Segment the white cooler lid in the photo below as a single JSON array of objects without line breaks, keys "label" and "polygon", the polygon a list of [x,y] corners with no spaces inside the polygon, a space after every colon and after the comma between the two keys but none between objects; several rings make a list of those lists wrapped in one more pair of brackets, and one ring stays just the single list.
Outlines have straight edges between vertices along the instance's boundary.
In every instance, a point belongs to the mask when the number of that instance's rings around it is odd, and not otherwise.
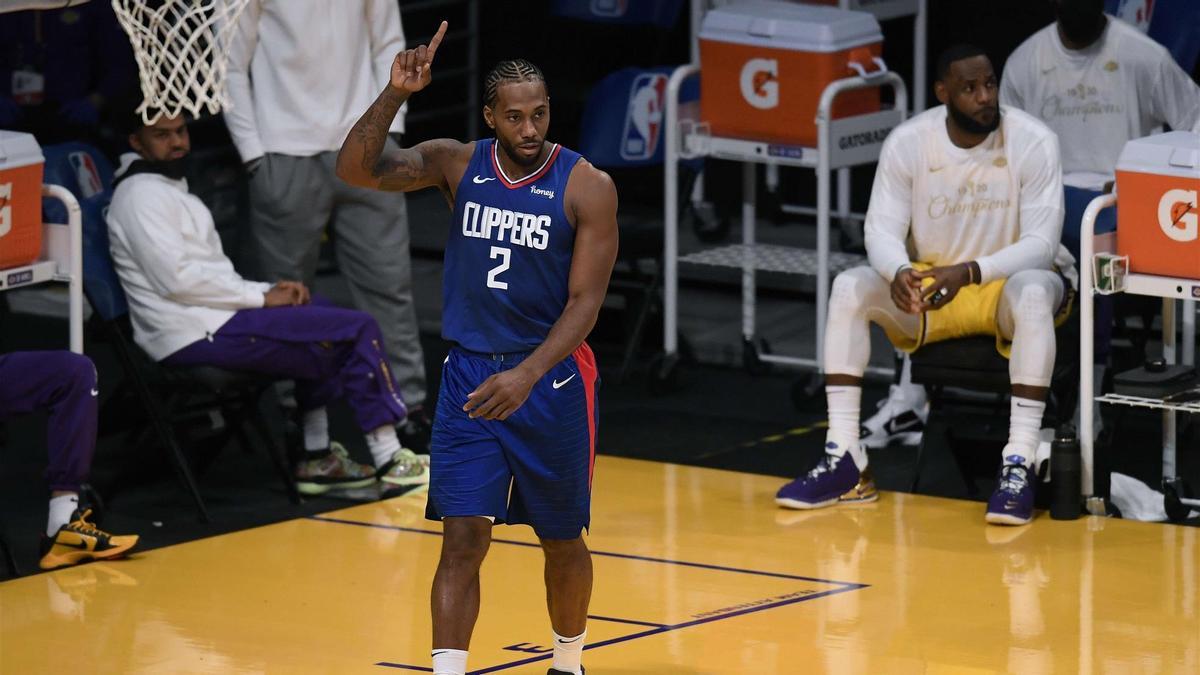
[{"label": "white cooler lid", "polygon": [[1116,170],[1151,174],[1200,179],[1200,133],[1181,131],[1174,131],[1132,140],[1126,143],[1119,157]]},{"label": "white cooler lid", "polygon": [[0,130],[0,169],[21,167],[43,162],[44,158],[40,146],[32,134],[4,130]]},{"label": "white cooler lid", "polygon": [[883,37],[877,19],[869,13],[776,0],[741,0],[710,11],[704,16],[699,38],[705,40],[771,48],[822,53],[835,52],[863,45],[882,42]]}]

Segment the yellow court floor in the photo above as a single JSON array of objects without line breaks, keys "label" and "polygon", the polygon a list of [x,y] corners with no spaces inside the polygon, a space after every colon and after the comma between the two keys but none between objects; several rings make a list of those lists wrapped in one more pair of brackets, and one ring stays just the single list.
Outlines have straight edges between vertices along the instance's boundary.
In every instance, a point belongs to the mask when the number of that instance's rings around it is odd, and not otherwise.
[{"label": "yellow court floor", "polygon": [[[1029,528],[986,527],[979,503],[887,493],[875,504],[807,512],[780,511],[771,502],[777,478],[602,456],[596,473],[592,536],[596,579],[584,663],[590,674],[822,673],[1200,673],[1200,553],[1196,528],[1089,518],[1063,523],[1041,516]],[[129,560],[87,565],[0,583],[0,673],[429,673],[428,592],[440,545],[440,525],[423,520],[424,497],[414,495],[142,553]],[[473,673],[545,673],[549,659],[540,552],[528,528],[499,527],[483,572],[483,604],[469,659]]]}]

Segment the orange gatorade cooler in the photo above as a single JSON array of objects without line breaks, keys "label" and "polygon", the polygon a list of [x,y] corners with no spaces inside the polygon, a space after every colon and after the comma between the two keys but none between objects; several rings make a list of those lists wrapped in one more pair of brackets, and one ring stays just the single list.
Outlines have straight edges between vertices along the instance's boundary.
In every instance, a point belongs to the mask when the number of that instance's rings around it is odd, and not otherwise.
[{"label": "orange gatorade cooler", "polygon": [[[701,114],[715,136],[735,137],[811,147],[817,145],[816,114],[821,92],[830,82],[858,74],[849,64],[855,63],[869,74],[882,68],[881,52],[882,34],[877,20],[870,13],[768,0],[741,0],[707,12],[700,31]],[[879,111],[879,90],[873,87],[838,95],[832,110],[835,118]]]},{"label": "orange gatorade cooler", "polygon": [[0,269],[24,265],[37,260],[41,253],[42,239],[41,206],[41,190],[44,160],[40,147],[32,135],[0,130]]},{"label": "orange gatorade cooler", "polygon": [[1119,255],[1128,256],[1130,271],[1135,273],[1195,279],[1200,278],[1200,133],[1177,131],[1129,141],[1124,147],[1116,167],[1117,207],[1117,247]]}]

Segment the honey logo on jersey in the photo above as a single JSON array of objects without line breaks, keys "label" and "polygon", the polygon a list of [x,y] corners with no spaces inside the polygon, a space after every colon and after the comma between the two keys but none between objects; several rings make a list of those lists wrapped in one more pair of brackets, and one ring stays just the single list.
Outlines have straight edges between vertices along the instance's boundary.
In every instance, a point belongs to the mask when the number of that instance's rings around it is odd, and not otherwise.
[{"label": "honey logo on jersey", "polygon": [[1194,190],[1178,189],[1172,189],[1165,191],[1159,201],[1157,212],[1159,225],[1166,236],[1174,241],[1183,242],[1196,241],[1200,236],[1200,220],[1197,213],[1197,204],[1198,192]]},{"label": "honey logo on jersey", "polygon": [[739,80],[741,94],[748,104],[757,109],[764,110],[775,108],[779,105],[780,95],[778,76],[778,63],[777,59],[751,58],[742,67]]}]

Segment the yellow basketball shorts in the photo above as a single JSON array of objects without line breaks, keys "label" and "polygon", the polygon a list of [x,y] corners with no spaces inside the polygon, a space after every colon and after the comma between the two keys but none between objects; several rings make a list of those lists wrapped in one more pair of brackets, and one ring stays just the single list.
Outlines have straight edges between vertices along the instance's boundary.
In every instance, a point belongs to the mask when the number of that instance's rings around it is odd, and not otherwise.
[{"label": "yellow basketball shorts", "polygon": [[[1006,280],[1000,279],[981,285],[968,285],[963,287],[948,305],[923,313],[921,317],[920,328],[916,337],[910,337],[885,328],[888,338],[897,349],[910,353],[925,345],[947,340],[973,336],[995,336],[996,350],[1007,359],[1011,352],[1011,341],[1001,336],[998,324],[997,313]],[[1064,277],[1064,297],[1055,316],[1055,328],[1060,326],[1069,318],[1074,298],[1074,290]],[[914,263],[913,268],[923,271],[933,267],[925,263]],[[932,284],[933,279],[925,280],[925,286]]]}]

